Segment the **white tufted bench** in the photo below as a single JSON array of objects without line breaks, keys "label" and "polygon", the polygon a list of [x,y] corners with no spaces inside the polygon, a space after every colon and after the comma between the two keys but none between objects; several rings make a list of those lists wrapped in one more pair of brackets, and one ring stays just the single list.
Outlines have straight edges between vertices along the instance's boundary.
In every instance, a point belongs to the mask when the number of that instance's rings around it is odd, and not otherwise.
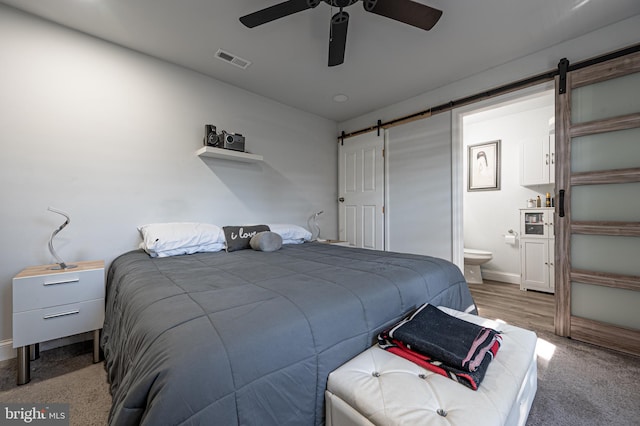
[{"label": "white tufted bench", "polygon": [[399,425],[457,425],[461,426],[502,425],[525,425],[537,388],[536,335],[531,331],[441,307],[444,312],[475,323],[502,331],[503,343],[476,392],[452,380],[429,371],[405,359],[374,346],[349,361],[330,374],[326,392],[326,426]]}]

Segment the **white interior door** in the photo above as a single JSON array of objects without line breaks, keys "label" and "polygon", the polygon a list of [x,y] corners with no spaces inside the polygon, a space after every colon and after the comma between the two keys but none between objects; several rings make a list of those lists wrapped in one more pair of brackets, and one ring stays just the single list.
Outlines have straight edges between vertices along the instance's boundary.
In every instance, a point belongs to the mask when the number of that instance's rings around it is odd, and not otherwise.
[{"label": "white interior door", "polygon": [[346,139],[339,147],[339,240],[347,241],[350,246],[380,250],[384,250],[384,136],[382,132],[379,137],[376,131]]}]

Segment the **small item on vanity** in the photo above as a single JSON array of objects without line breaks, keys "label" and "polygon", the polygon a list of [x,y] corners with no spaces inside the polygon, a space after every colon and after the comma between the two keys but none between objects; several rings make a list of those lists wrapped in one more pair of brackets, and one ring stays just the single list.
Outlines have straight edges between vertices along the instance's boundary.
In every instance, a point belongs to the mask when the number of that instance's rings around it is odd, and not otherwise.
[{"label": "small item on vanity", "polygon": [[547,192],[546,195],[546,201],[545,203],[546,207],[551,207],[551,197],[549,192]]},{"label": "small item on vanity", "polygon": [[536,201],[536,207],[541,207],[541,198],[538,194]]},{"label": "small item on vanity", "polygon": [[555,198],[552,198],[551,201],[551,207],[555,207]]},{"label": "small item on vanity", "polygon": [[527,207],[530,208],[536,207],[536,200],[532,198],[527,200]]}]

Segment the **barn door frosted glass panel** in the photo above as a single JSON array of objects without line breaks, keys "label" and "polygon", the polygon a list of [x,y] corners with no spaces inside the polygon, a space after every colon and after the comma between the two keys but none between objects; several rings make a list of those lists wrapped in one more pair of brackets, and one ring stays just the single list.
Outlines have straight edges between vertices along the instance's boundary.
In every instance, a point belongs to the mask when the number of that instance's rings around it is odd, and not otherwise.
[{"label": "barn door frosted glass panel", "polygon": [[572,173],[576,173],[599,170],[622,169],[626,168],[637,167],[640,157],[640,128],[635,128],[619,131],[602,133],[573,138],[571,149],[571,167]]},{"label": "barn door frosted glass panel", "polygon": [[[640,238],[596,235],[573,235],[571,243],[571,254],[572,270],[586,270],[601,273],[620,274],[634,276],[640,276],[640,264],[639,260],[640,246]],[[640,329],[640,292],[625,289],[591,285],[572,281],[571,288],[571,314],[576,316],[628,328]]]},{"label": "barn door frosted glass panel", "polygon": [[[608,274],[599,284],[572,280],[571,287],[571,312],[573,316],[633,329],[640,329],[640,292],[634,290],[636,284],[610,285],[619,276],[635,277],[640,276],[640,237],[633,235],[616,235],[616,231],[624,232],[624,223],[640,221],[640,183],[632,179],[616,177],[612,171],[625,171],[640,167],[640,129],[636,128],[612,131],[612,122],[640,111],[640,72],[572,89],[571,98],[571,117],[572,125],[583,123],[596,126],[599,130],[585,136],[576,137],[571,140],[571,173],[574,184],[571,188],[571,221],[574,226],[587,223],[597,229],[584,232],[574,229],[571,239],[571,271],[587,271],[591,274]],[[590,181],[579,183],[581,176],[587,176]]]},{"label": "barn door frosted glass panel", "polygon": [[636,329],[640,329],[640,315],[629,315],[630,312],[638,312],[638,307],[640,307],[640,292],[622,289],[617,289],[613,292],[607,287],[592,285],[576,282],[572,282],[572,291],[571,304],[572,314],[579,317],[591,319],[618,326]]},{"label": "barn door frosted glass panel", "polygon": [[621,274],[635,276],[640,276],[640,237],[627,237],[596,235],[585,235],[573,234],[571,242],[571,253],[572,269],[587,270],[604,273]]},{"label": "barn door frosted glass panel", "polygon": [[[591,185],[577,186],[572,188],[571,206],[572,218],[573,221],[640,221],[640,183],[625,183],[623,184]],[[640,258],[640,251],[637,256]],[[640,139],[638,143],[640,146]]]},{"label": "barn door frosted glass panel", "polygon": [[621,77],[573,89],[572,93],[571,112],[571,119],[573,124],[588,122],[597,120],[601,120],[633,113],[640,111],[640,73],[635,73]]}]

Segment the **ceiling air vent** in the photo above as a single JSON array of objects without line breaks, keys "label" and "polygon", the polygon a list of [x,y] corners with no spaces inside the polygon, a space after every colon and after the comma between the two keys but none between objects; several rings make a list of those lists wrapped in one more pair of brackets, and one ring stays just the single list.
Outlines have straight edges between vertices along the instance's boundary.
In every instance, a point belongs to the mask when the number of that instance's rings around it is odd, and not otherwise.
[{"label": "ceiling air vent", "polygon": [[219,48],[215,55],[217,58],[229,63],[240,68],[245,69],[250,65],[251,65],[251,61],[246,60],[230,53]]}]

